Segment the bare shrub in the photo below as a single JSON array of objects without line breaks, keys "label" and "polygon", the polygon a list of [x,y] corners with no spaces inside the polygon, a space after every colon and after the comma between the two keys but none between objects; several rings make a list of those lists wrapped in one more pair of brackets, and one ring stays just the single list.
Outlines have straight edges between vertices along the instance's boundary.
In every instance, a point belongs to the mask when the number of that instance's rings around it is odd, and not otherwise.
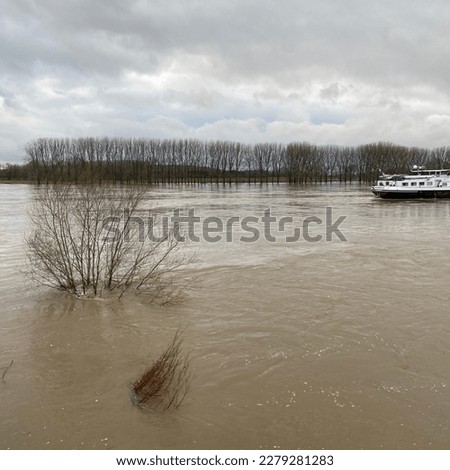
[{"label": "bare shrub", "polygon": [[161,406],[165,409],[172,407],[179,407],[183,401],[187,393],[189,384],[189,356],[182,353],[182,335],[178,329],[172,341],[159,357],[153,362],[131,386],[133,402],[140,406],[146,404],[157,406]]},{"label": "bare shrub", "polygon": [[28,248],[29,271],[34,279],[41,284],[66,291],[76,296],[101,296],[104,291],[117,293],[119,297],[131,287],[153,294],[151,299],[160,303],[171,301],[180,294],[181,289],[171,277],[171,273],[180,266],[187,263],[188,259],[180,253],[178,242],[169,230],[156,242],[140,232],[140,227],[135,224],[135,220],[145,199],[146,191],[138,186],[117,187],[87,184],[78,186],[58,185],[37,188],[35,200],[30,210],[31,232],[26,241]]}]

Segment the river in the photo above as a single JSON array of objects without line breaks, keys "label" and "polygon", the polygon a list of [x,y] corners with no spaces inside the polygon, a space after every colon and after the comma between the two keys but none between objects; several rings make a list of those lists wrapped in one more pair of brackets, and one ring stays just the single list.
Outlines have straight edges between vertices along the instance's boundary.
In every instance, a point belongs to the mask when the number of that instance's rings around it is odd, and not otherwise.
[{"label": "river", "polygon": [[[199,218],[261,217],[269,207],[274,218],[291,216],[297,221],[311,220],[311,235],[322,235],[320,242],[301,238],[288,244],[278,231],[273,242],[261,238],[252,244],[238,240],[243,229],[233,224],[233,241],[188,243],[185,249],[196,251],[195,261],[178,273],[189,286],[182,302],[165,306],[151,305],[145,295],[128,294],[120,300],[75,300],[68,295],[35,286],[23,271],[26,258],[24,236],[29,228],[27,209],[36,189],[26,185],[0,185],[0,368],[13,364],[0,384],[0,449],[20,449],[440,449],[448,449],[450,413],[450,200],[385,201],[373,198],[368,187],[356,185],[320,185],[296,188],[285,185],[241,185],[153,187],[149,204],[168,213],[175,208],[194,209]],[[137,408],[130,400],[129,385],[169,342],[180,324],[185,327],[183,349],[190,354],[190,390],[180,408],[168,410]],[[342,217],[339,227],[342,237],[325,232],[326,207],[333,222]]]}]

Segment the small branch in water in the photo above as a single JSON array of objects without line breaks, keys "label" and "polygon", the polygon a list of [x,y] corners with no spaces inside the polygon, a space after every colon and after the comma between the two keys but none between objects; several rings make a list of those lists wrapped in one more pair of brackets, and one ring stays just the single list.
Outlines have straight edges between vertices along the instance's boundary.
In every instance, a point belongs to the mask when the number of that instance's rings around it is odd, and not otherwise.
[{"label": "small branch in water", "polygon": [[132,399],[133,403],[139,406],[152,402],[154,406],[161,406],[165,409],[173,407],[178,408],[184,400],[189,387],[189,355],[182,354],[182,331],[178,329],[171,342],[162,353],[141,375],[131,386],[133,394]]},{"label": "small branch in water", "polygon": [[3,370],[3,373],[1,379],[2,382],[5,382],[4,379],[7,373],[13,364],[14,361],[12,359],[11,362],[9,365],[10,366],[5,367],[1,369],[0,370]]}]

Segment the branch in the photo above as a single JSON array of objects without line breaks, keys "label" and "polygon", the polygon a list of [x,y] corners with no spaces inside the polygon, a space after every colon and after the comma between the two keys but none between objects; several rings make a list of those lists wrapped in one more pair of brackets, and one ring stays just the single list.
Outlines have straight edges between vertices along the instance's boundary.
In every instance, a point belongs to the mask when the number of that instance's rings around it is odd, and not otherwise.
[{"label": "branch", "polygon": [[13,364],[14,361],[12,359],[11,362],[7,367],[0,369],[1,370],[3,370],[3,375],[2,373],[1,381],[4,382],[4,379],[7,373]]}]

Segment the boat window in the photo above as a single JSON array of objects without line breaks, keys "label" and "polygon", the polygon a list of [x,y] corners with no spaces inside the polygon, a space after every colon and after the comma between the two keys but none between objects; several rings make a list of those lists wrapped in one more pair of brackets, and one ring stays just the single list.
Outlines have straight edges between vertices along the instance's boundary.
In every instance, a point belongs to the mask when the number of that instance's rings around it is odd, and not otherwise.
[{"label": "boat window", "polygon": [[416,186],[417,184],[417,182],[411,182],[411,186]]},{"label": "boat window", "polygon": [[402,186],[408,186],[408,182],[404,182],[403,181]]},{"label": "boat window", "polygon": [[430,181],[428,182],[427,183],[428,186],[432,186],[433,184],[434,183]]},{"label": "boat window", "polygon": [[425,182],[419,182],[419,186],[424,186],[425,184]]},{"label": "boat window", "polygon": [[447,186],[447,184],[448,183],[444,182],[443,181],[442,186]]},{"label": "boat window", "polygon": [[379,181],[379,185],[382,186],[384,186],[384,183],[381,181]]}]

